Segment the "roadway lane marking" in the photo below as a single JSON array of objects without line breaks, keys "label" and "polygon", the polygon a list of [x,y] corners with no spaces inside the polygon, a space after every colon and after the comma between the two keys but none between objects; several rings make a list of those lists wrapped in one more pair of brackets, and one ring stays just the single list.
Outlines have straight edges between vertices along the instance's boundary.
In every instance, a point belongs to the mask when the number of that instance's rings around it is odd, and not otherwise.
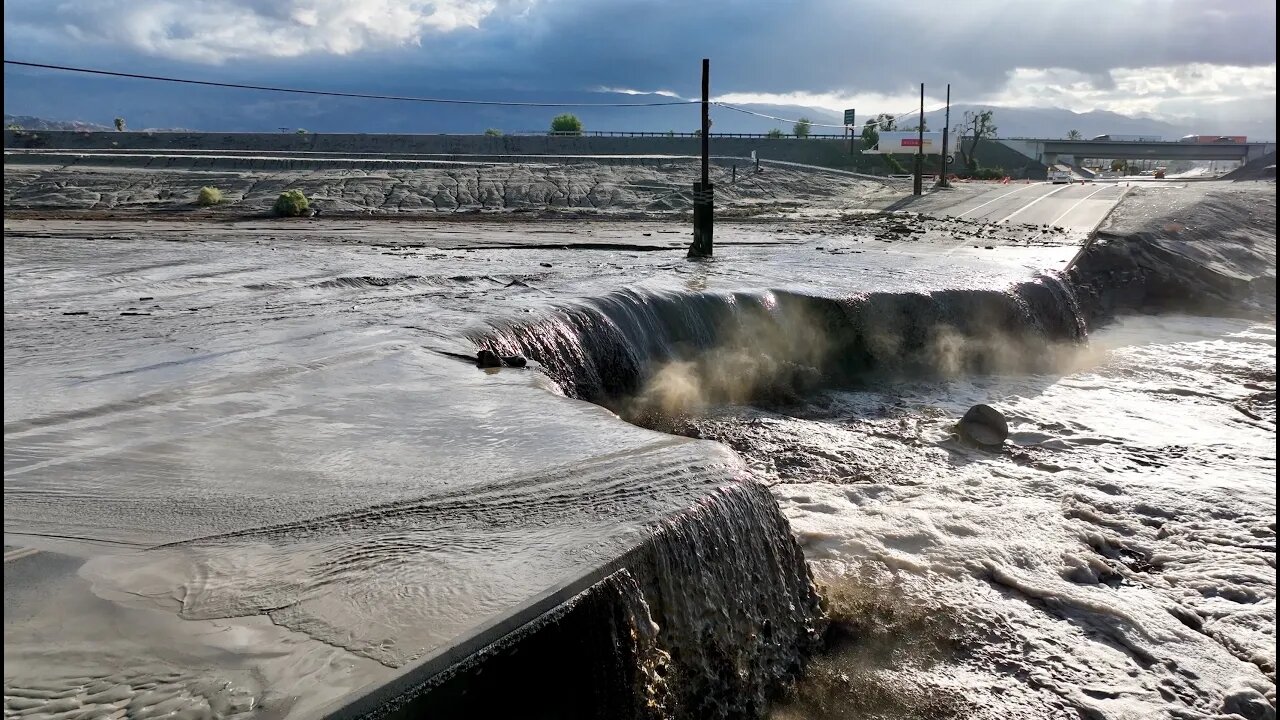
[{"label": "roadway lane marking", "polygon": [[1081,199],[1072,205],[1064,212],[1048,224],[1055,227],[1061,219],[1065,217],[1087,200],[1109,188],[1106,185],[1098,188],[1092,193]]},{"label": "roadway lane marking", "polygon": [[7,563],[36,554],[40,551],[35,548],[21,548],[16,550],[11,551],[4,554],[4,563]]},{"label": "roadway lane marking", "polygon": [[1034,185],[1025,185],[1007,193],[1005,193],[993,199],[983,203],[954,217],[961,218],[984,207],[1023,190],[1045,184],[1046,183],[1038,183]]},{"label": "roadway lane marking", "polygon": [[1014,212],[998,221],[997,224],[1002,224],[1007,223],[1010,219],[1028,209],[1043,200],[1055,194],[1072,188],[1074,184],[1066,184],[1061,188],[1055,189],[1040,196],[1016,210]]}]

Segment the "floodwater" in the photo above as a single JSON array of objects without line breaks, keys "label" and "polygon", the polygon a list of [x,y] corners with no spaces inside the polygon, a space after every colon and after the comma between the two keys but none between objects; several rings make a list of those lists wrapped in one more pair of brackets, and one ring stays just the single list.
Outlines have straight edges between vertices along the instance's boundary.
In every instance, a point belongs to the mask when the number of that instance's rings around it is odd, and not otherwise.
[{"label": "floodwater", "polygon": [[[727,441],[774,490],[835,609],[856,638],[823,657],[782,717],[980,717],[1207,717],[1233,712],[1260,718],[1275,699],[1275,324],[1175,315],[1129,317],[1096,333],[1060,373],[999,375],[932,380],[885,380],[863,390],[826,393],[795,407],[714,412],[693,423],[699,436]],[[955,439],[954,422],[970,405],[981,402],[1000,408],[1010,421],[1011,441],[998,454],[970,448]]]},{"label": "floodwater", "polygon": [[[1083,342],[1079,312],[1057,278],[1028,279],[1074,255],[1070,241],[970,240],[933,228],[912,242],[884,242],[857,232],[808,236],[739,227],[715,263],[687,263],[680,252],[459,247],[449,250],[291,236],[264,243],[233,235],[169,243],[139,222],[111,240],[64,227],[48,236],[8,234],[5,245],[5,543],[41,551],[6,565],[5,710],[50,716],[70,706],[152,717],[191,707],[211,715],[310,716],[467,636],[616,556],[716,488],[753,478],[770,486],[827,594],[837,629],[861,621],[849,642],[835,643],[778,713],[810,716],[876,698],[911,715],[1054,717],[1066,712],[1108,717],[1217,712],[1274,701],[1275,323],[1171,316],[1127,318]],[[996,405],[1013,423],[1012,443],[998,455],[965,448],[949,436],[951,423],[973,402]],[[522,350],[538,363],[486,372],[458,359],[480,344]],[[867,638],[915,633],[928,658],[870,645]],[[803,349],[849,317],[856,332],[816,355]],[[861,348],[854,365],[823,365],[829,348]]]}]

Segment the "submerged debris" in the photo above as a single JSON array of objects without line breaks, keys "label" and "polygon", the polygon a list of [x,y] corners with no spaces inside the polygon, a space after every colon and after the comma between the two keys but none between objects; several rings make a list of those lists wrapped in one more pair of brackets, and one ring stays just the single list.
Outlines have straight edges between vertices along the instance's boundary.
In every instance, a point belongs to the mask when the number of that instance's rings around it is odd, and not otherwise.
[{"label": "submerged debris", "polygon": [[526,358],[520,355],[501,356],[492,350],[486,348],[478,351],[476,357],[477,367],[484,368],[513,367],[520,368],[524,367],[528,364]]}]

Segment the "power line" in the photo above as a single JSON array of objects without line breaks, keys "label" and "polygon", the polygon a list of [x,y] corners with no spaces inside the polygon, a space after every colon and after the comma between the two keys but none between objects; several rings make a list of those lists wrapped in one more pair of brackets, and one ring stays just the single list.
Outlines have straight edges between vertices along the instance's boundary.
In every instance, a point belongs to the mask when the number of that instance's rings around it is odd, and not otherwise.
[{"label": "power line", "polygon": [[[788,123],[799,123],[800,119],[787,119],[750,110],[721,102],[712,103],[724,108],[742,113]],[[850,126],[831,124],[827,124],[805,121],[812,127],[822,127],[844,129]],[[893,121],[919,114],[919,110],[912,110],[903,113],[891,116]],[[872,121],[856,127],[864,127],[868,125],[880,126],[880,122]],[[946,106],[942,106],[925,111],[926,113],[941,110]]]},{"label": "power line", "polygon": [[696,100],[632,103],[532,102],[472,100],[371,94],[255,85],[150,75],[18,61],[5,59],[3,64],[44,69],[116,77],[206,86],[324,96],[446,104],[496,106],[551,107],[565,108],[572,107],[636,107],[685,106],[697,104]]}]

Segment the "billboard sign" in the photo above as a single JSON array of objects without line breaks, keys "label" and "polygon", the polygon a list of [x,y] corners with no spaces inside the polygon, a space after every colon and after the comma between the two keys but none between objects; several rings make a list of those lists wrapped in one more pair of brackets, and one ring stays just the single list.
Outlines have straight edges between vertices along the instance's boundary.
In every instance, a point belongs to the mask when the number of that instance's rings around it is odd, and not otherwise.
[{"label": "billboard sign", "polygon": [[843,115],[843,124],[847,126],[851,126],[855,125],[855,109],[845,109]]},{"label": "billboard sign", "polygon": [[942,135],[941,131],[923,133],[923,142],[918,131],[892,131],[879,133],[879,143],[875,152],[882,154],[900,154],[905,153],[914,154],[921,151],[925,154],[940,154],[942,150]]}]

